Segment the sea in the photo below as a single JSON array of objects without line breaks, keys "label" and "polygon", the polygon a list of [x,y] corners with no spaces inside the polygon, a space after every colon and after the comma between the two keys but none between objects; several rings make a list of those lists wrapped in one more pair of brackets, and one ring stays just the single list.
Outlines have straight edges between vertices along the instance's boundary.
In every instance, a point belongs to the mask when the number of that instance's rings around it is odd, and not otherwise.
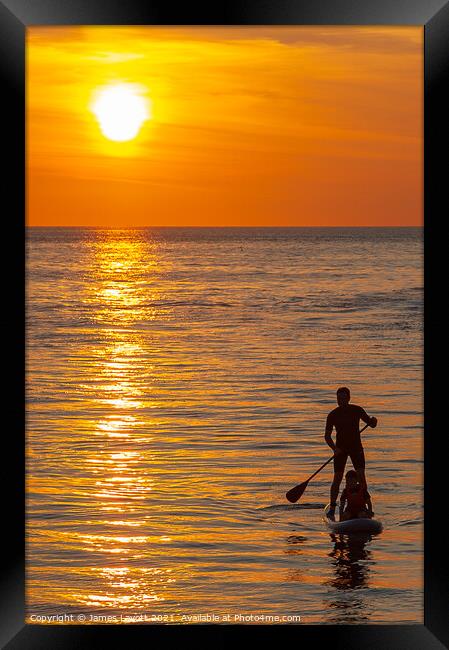
[{"label": "sea", "polygon": [[[69,624],[271,624],[423,624],[423,228],[26,228],[26,614],[28,623]],[[375,514],[385,528],[379,535],[335,535],[324,525],[323,508],[328,502],[332,471],[330,464],[311,481],[298,504],[289,504],[284,493],[310,475],[332,455],[324,440],[325,417],[335,406],[338,386],[349,386],[352,400],[378,419],[378,428],[363,431],[369,489]]]}]

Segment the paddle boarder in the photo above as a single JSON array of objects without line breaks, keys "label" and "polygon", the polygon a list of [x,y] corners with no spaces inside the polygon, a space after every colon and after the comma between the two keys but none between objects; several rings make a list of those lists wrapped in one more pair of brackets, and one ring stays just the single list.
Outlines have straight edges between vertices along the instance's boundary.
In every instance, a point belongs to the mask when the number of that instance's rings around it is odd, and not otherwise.
[{"label": "paddle boarder", "polygon": [[[334,476],[330,491],[330,508],[328,512],[328,517],[334,517],[339,490],[348,457],[350,457],[360,483],[363,489],[367,490],[367,486],[365,474],[365,458],[360,433],[360,419],[372,428],[377,427],[377,418],[368,416],[362,407],[350,403],[350,390],[346,387],[341,387],[336,391],[338,407],[331,411],[327,417],[325,432],[325,441],[334,452]],[[332,433],[335,426],[336,432],[336,443],[332,438]]]}]

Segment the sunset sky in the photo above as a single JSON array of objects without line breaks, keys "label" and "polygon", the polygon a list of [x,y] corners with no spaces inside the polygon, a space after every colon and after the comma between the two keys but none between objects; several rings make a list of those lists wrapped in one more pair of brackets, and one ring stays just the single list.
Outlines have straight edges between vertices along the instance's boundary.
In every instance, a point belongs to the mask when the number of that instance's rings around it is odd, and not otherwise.
[{"label": "sunset sky", "polygon": [[[69,226],[337,226],[422,225],[422,177],[423,31],[421,27],[124,27],[37,27],[27,28],[27,221],[28,225]],[[123,101],[124,119],[114,123]]]}]

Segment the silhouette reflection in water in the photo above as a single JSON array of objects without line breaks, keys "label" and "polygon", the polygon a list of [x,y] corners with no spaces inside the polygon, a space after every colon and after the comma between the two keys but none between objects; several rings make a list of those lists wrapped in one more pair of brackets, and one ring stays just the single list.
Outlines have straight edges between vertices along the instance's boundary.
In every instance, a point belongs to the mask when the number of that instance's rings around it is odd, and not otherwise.
[{"label": "silhouette reflection in water", "polygon": [[324,584],[334,588],[326,600],[327,613],[330,618],[329,622],[336,623],[354,623],[367,622],[371,616],[365,600],[365,588],[369,587],[369,581],[370,567],[373,563],[371,549],[367,547],[373,536],[368,534],[335,535],[331,533],[330,538],[335,545],[329,555],[335,576]]}]

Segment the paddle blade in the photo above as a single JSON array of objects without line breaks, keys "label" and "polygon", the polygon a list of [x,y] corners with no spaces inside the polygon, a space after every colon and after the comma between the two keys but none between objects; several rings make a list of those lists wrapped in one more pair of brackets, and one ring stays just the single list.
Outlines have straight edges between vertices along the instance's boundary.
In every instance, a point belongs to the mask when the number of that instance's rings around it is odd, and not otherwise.
[{"label": "paddle blade", "polygon": [[287,492],[286,495],[287,500],[293,503],[297,502],[303,494],[307,487],[308,483],[308,481],[306,481],[296,486]]}]

